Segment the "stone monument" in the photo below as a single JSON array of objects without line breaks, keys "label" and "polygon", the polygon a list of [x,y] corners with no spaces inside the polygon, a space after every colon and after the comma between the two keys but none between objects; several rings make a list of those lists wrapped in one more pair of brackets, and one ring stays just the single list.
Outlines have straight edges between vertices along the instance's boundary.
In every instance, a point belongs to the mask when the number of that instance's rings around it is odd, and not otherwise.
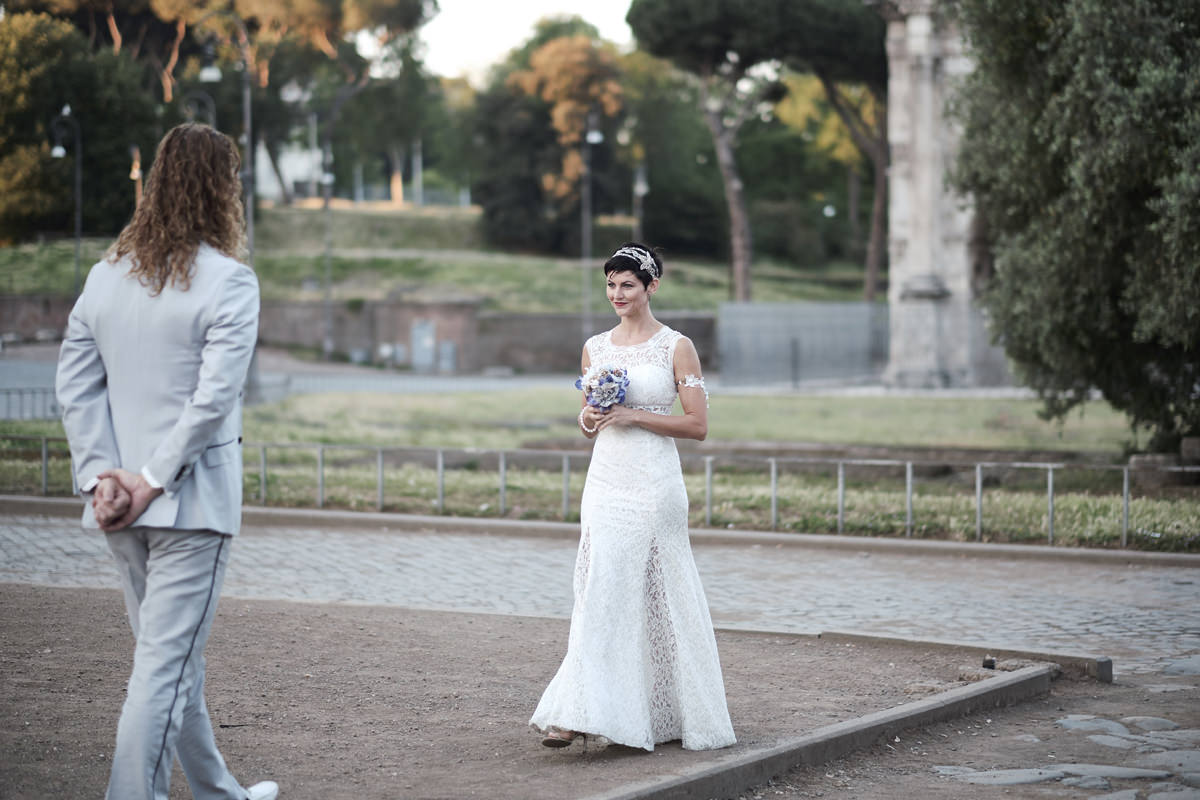
[{"label": "stone monument", "polygon": [[938,13],[938,0],[895,0],[878,4],[887,21],[887,52],[889,68],[888,121],[891,162],[889,172],[889,287],[890,329],[889,358],[883,382],[899,387],[932,388],[1007,384],[1011,382],[1003,352],[991,345],[982,312],[974,302],[977,275],[986,259],[973,244],[974,216],[967,200],[953,191],[945,182],[958,145],[959,131],[945,111],[954,89],[972,67],[959,32]]}]

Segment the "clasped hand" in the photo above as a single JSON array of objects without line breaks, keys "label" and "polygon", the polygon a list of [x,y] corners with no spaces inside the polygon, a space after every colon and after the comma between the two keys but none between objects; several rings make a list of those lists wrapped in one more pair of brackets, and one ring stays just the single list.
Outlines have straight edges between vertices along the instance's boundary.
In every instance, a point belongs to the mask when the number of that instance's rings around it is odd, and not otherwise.
[{"label": "clasped hand", "polygon": [[600,430],[610,427],[628,427],[636,424],[636,410],[620,405],[613,405],[603,412],[597,410],[591,418],[593,426]]},{"label": "clasped hand", "polygon": [[152,488],[142,475],[118,468],[99,473],[99,481],[94,490],[92,502],[95,519],[103,531],[109,532],[119,530],[129,525],[141,516],[152,500],[161,494],[163,490]]}]

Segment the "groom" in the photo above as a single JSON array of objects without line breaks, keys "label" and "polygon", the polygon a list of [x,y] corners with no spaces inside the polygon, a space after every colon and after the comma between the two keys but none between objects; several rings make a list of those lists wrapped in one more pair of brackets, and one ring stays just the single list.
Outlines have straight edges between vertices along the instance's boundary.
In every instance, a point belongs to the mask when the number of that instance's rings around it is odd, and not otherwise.
[{"label": "groom", "polygon": [[217,748],[204,698],[204,651],[233,542],[241,517],[241,396],[257,335],[259,292],[255,273],[237,260],[244,246],[237,149],[229,138],[206,126],[190,124],[171,129],[160,144],[141,203],[104,260],[94,265],[70,316],[60,354],[56,382],[77,485],[92,501],[84,510],[83,527],[104,529],[118,569],[136,645],[111,768],[107,800],[167,800],[173,761],[178,757],[196,800],[274,800],[279,788],[269,780],[244,789],[231,774]]}]

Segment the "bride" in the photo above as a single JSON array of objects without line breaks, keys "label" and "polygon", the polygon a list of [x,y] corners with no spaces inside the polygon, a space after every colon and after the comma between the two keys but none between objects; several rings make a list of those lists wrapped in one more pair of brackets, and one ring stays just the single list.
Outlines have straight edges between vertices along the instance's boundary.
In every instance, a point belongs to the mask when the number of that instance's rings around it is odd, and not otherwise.
[{"label": "bride", "polygon": [[[574,574],[574,603],[566,656],[544,693],[530,721],[548,747],[562,747],[589,735],[652,751],[655,744],[681,739],[684,749],[710,749],[734,744],[710,614],[689,545],[687,497],[674,438],[703,440],[707,433],[707,395],[694,343],[655,319],[649,305],[664,273],[661,258],[643,244],[626,243],[604,264],[608,297],[620,321],[614,329],[589,338],[582,353],[584,376],[591,367],[621,367],[630,379],[624,404],[602,411],[585,403],[577,419],[585,436],[596,439],[581,501],[581,537]],[[677,395],[684,414],[671,414]]]}]

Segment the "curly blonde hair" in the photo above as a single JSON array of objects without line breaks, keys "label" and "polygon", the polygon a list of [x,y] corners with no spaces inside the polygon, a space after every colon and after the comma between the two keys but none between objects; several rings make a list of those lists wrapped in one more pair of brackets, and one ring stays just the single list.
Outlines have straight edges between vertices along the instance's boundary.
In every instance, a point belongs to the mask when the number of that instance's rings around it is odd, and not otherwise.
[{"label": "curly blonde hair", "polygon": [[161,141],[149,172],[143,196],[130,221],[105,255],[112,263],[128,255],[133,261],[132,274],[156,296],[169,284],[186,291],[189,287],[195,256],[200,244],[206,243],[225,255],[244,262],[246,258],[245,228],[238,173],[241,161],[236,146],[229,137],[204,124],[186,123],[171,129]]}]

